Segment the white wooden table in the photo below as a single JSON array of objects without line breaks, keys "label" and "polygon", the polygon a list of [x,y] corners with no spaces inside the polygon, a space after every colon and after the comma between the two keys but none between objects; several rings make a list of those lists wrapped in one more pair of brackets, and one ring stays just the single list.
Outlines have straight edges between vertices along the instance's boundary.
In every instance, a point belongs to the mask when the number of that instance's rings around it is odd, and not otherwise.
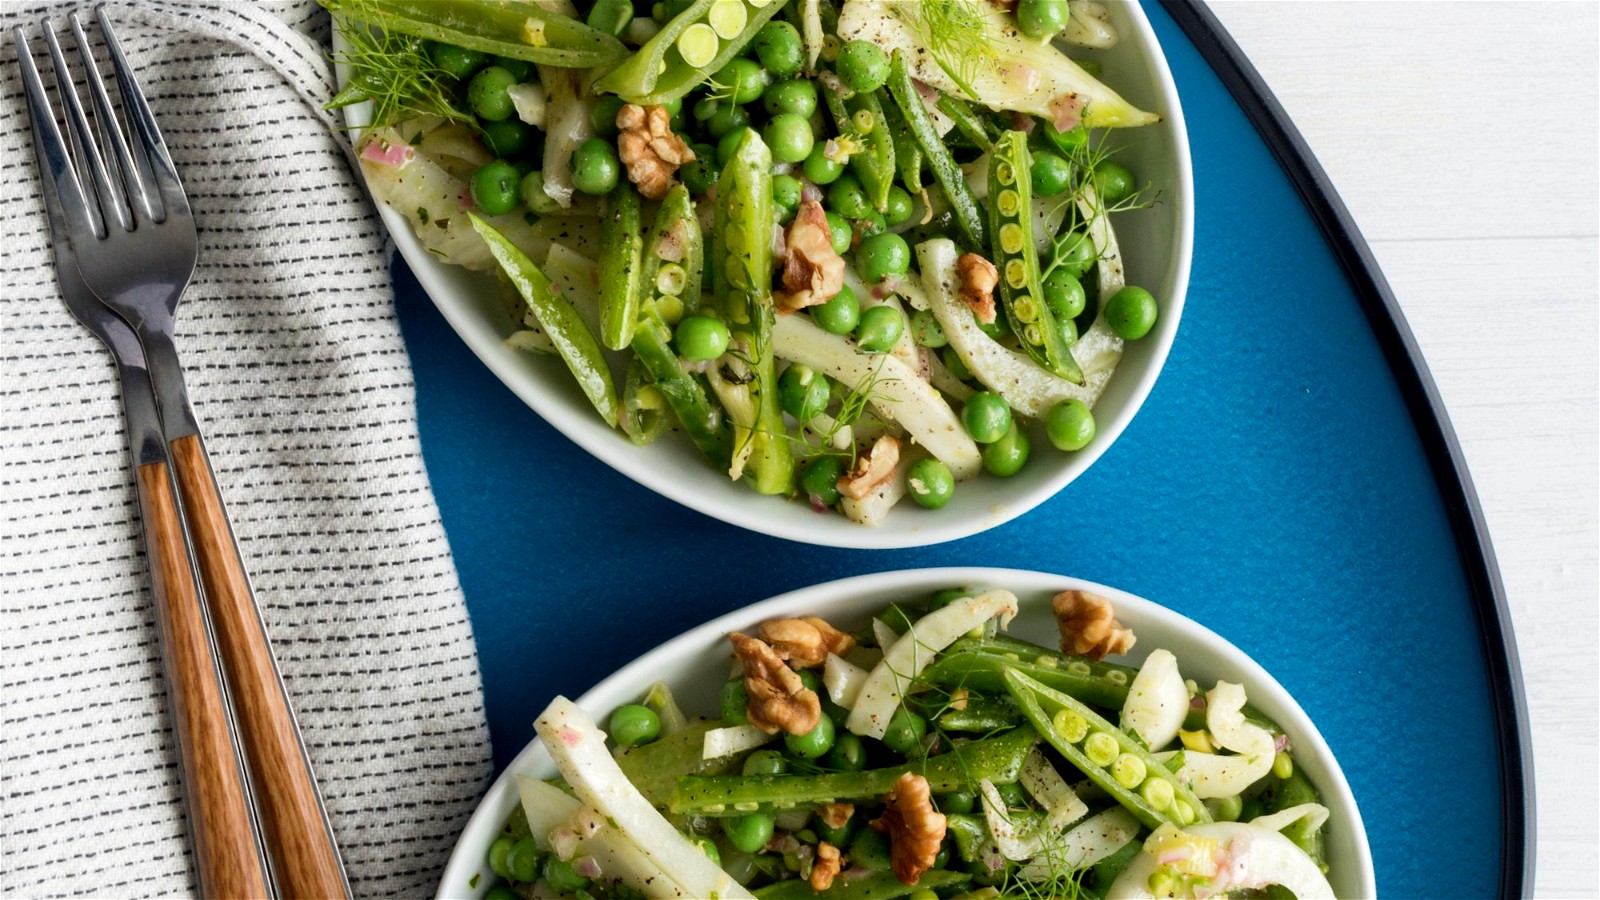
[{"label": "white wooden table", "polygon": [[1226,1],[1211,7],[1268,82],[1329,173],[1383,267],[1439,386],[1478,489],[1510,601],[1530,706],[1538,803],[1536,890],[1539,896],[1599,896],[1600,785],[1600,641],[1597,420],[1600,211],[1597,74],[1600,69],[1600,6],[1586,3],[1299,3]]}]

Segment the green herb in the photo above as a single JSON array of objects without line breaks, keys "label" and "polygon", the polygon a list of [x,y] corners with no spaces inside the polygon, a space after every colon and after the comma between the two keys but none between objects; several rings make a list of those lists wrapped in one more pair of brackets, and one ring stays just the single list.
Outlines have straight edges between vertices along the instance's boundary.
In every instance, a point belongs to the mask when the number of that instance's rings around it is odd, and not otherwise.
[{"label": "green herb", "polygon": [[378,30],[341,18],[336,24],[349,49],[333,55],[334,62],[348,65],[350,73],[346,86],[326,105],[327,109],[337,109],[367,101],[373,105],[370,127],[383,128],[423,116],[435,116],[450,120],[467,122],[471,119],[452,105],[451,77],[431,61],[420,38]]},{"label": "green herb", "polygon": [[986,32],[986,17],[981,0],[923,0],[916,3],[893,3],[889,5],[892,12],[915,31],[938,66],[974,101],[980,98],[970,83],[982,69],[997,62],[997,55],[993,48],[982,41]]}]

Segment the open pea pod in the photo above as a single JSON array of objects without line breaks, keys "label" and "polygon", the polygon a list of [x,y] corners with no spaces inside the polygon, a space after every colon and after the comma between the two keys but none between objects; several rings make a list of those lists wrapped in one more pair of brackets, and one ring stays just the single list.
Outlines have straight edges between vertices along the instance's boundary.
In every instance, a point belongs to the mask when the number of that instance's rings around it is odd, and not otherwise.
[{"label": "open pea pod", "polygon": [[569,17],[547,10],[531,0],[318,0],[325,8],[346,18],[390,32],[407,34],[482,52],[531,61],[535,63],[570,68],[588,68],[615,63],[629,56],[627,48],[616,38]]},{"label": "open pea pod", "polygon": [[628,60],[597,82],[596,91],[616,93],[626,101],[642,105],[660,105],[682,97],[705,81],[742,51],[762,28],[785,4],[779,0],[696,0],[665,25]]},{"label": "open pea pod", "polygon": [[475,214],[468,213],[473,227],[483,239],[504,273],[521,296],[590,401],[608,424],[615,428],[619,421],[619,403],[617,393],[599,343],[571,303],[554,291],[550,281],[527,256],[487,222]]}]

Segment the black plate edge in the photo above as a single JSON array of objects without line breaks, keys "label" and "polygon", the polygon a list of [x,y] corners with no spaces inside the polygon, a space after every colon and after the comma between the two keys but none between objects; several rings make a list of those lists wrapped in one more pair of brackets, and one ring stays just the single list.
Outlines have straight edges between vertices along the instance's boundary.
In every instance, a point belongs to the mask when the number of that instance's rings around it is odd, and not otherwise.
[{"label": "black plate edge", "polygon": [[1523,681],[1504,588],[1483,514],[1459,443],[1431,375],[1393,293],[1369,247],[1328,176],[1258,72],[1211,11],[1199,0],[1161,0],[1161,4],[1227,87],[1295,187],[1327,240],[1354,291],[1387,359],[1409,409],[1442,496],[1467,578],[1490,684],[1500,762],[1500,789],[1504,821],[1499,896],[1507,898],[1532,896],[1535,849],[1535,805],[1530,738]]}]

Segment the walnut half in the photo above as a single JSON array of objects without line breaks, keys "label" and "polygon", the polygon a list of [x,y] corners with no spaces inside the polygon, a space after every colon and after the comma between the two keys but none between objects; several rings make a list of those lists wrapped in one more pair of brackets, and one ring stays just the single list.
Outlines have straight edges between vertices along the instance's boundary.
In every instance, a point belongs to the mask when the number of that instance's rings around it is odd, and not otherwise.
[{"label": "walnut half", "polygon": [[616,123],[619,129],[618,148],[620,158],[627,169],[629,177],[644,198],[660,200],[671,187],[677,167],[695,159],[694,152],[683,139],[672,131],[670,124],[671,115],[663,105],[644,107],[634,104],[625,104],[618,113]]},{"label": "walnut half", "polygon": [[957,261],[957,271],[962,283],[958,297],[972,310],[979,322],[986,324],[994,324],[997,315],[993,292],[998,283],[998,271],[993,263],[975,253],[968,252],[961,255]]},{"label": "walnut half", "polygon": [[783,290],[776,292],[775,299],[780,309],[789,312],[824,303],[839,293],[843,286],[844,261],[833,248],[829,226],[822,205],[814,200],[803,200],[785,236],[785,250],[782,277]]},{"label": "walnut half", "polygon": [[883,484],[893,478],[900,459],[900,441],[892,435],[883,435],[877,439],[867,453],[858,457],[852,469],[838,480],[837,485],[839,492],[847,497],[858,500],[866,497]]},{"label": "walnut half", "polygon": [[835,628],[823,619],[816,617],[775,619],[765,622],[759,627],[761,636],[781,658],[787,659],[803,669],[822,665],[829,653],[844,655],[854,646],[853,638]]},{"label": "walnut half", "polygon": [[890,836],[892,868],[898,881],[907,885],[915,885],[936,860],[947,826],[946,817],[934,809],[929,784],[924,776],[906,771],[895,783],[893,793],[886,798],[884,814],[871,823],[874,828]]},{"label": "walnut half", "polygon": [[809,883],[813,891],[820,893],[829,889],[842,867],[842,860],[840,850],[829,842],[823,841],[817,845],[816,856],[813,862],[809,878]]},{"label": "walnut half", "polygon": [[1085,591],[1067,590],[1056,595],[1051,602],[1061,636],[1061,648],[1064,653],[1089,656],[1096,660],[1103,659],[1106,655],[1127,653],[1134,646],[1136,638],[1133,632],[1116,621],[1111,603],[1108,599]]},{"label": "walnut half", "polygon": [[769,734],[781,731],[794,735],[805,735],[816,726],[821,714],[820,699],[815,692],[805,687],[799,675],[764,641],[736,632],[730,635],[735,654],[743,666],[744,683],[749,696],[747,715],[751,723]]}]

